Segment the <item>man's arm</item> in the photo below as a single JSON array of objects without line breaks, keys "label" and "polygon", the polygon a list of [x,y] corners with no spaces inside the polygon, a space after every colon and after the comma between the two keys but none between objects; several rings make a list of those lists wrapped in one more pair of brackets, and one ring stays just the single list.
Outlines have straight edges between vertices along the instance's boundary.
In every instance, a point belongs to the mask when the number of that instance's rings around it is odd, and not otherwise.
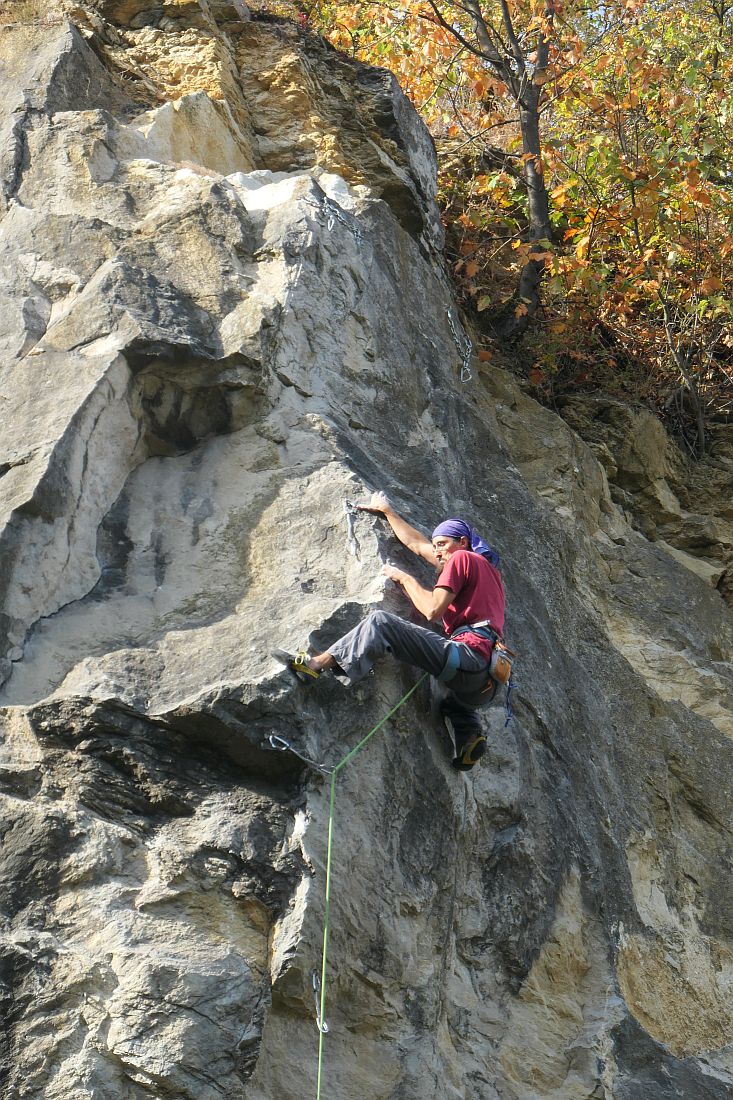
[{"label": "man's arm", "polygon": [[426,589],[414,578],[409,574],[393,566],[386,565],[382,568],[382,573],[400,585],[404,590],[417,610],[430,621],[436,621],[441,619],[443,613],[455,597],[455,593],[442,587],[431,590]]},{"label": "man's arm", "polygon": [[427,536],[410,525],[397,513],[384,493],[376,492],[372,495],[369,505],[362,505],[358,506],[360,510],[384,515],[396,537],[411,551],[435,566],[439,564],[431,543]]}]

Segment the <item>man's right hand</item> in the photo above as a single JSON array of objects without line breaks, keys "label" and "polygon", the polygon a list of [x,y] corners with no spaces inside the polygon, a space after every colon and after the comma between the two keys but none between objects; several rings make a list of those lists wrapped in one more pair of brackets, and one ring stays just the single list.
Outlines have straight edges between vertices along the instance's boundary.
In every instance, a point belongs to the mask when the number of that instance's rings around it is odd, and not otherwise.
[{"label": "man's right hand", "polygon": [[439,562],[432,547],[431,540],[424,534],[406,522],[396,511],[392,503],[383,491],[376,491],[372,495],[368,503],[356,505],[359,510],[384,516],[391,528],[393,533],[404,546],[434,566],[438,566]]},{"label": "man's right hand", "polygon": [[368,504],[357,504],[358,510],[371,513],[388,515],[387,514],[393,511],[393,507],[387,496],[381,491],[375,491],[372,495]]}]

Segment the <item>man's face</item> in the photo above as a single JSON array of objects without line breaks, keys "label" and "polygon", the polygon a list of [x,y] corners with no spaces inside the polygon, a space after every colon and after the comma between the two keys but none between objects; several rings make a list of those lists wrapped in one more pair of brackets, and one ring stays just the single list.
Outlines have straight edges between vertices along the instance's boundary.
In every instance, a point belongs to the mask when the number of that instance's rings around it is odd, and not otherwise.
[{"label": "man's face", "polygon": [[468,540],[464,537],[458,539],[445,536],[440,536],[432,540],[433,549],[440,564],[444,565],[453,554],[458,550],[466,548]]}]

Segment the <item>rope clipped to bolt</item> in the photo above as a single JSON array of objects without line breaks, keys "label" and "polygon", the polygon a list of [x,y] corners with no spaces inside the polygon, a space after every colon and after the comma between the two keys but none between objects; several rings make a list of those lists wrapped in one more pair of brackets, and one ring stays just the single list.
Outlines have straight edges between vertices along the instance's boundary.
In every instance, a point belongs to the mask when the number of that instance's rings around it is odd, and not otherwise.
[{"label": "rope clipped to bolt", "polygon": [[318,1068],[316,1100],[320,1100],[321,1095],[324,1035],[328,1032],[328,1026],[325,1020],[325,1005],[328,939],[330,916],[331,882],[331,863],[333,842],[336,781],[339,772],[366,744],[370,739],[409,699],[428,676],[425,672],[416,683],[398,702],[331,771],[329,810],[328,838],[326,868],[325,907],[320,984],[320,1007],[317,1018],[319,1033]]},{"label": "rope clipped to bolt", "polygon": [[330,775],[330,789],[325,891],[325,906],[320,977],[315,969],[312,974],[312,983],[316,1006],[316,1019],[319,1035],[317,1085],[316,1100],[321,1100],[324,1036],[330,1031],[325,1018],[325,1006],[328,944],[331,896],[331,873],[334,827],[336,780],[341,769],[354,758],[367,743],[408,700],[428,676],[425,672],[416,683],[380,720],[339,763],[330,768],[299,753],[288,741],[273,734],[269,739],[272,748],[282,751],[289,750],[305,763],[323,775]]}]

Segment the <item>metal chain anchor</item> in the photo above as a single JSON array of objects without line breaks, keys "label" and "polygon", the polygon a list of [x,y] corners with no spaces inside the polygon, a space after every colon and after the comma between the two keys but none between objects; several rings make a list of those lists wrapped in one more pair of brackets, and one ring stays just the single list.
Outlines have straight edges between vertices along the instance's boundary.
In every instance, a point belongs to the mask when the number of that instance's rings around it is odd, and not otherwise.
[{"label": "metal chain anchor", "polygon": [[343,226],[352,234],[358,246],[363,244],[365,238],[363,233],[357,224],[347,218],[339,205],[325,195],[319,203],[311,199],[306,200],[318,213],[326,218],[326,227],[331,232],[338,221]]},{"label": "metal chain anchor", "polygon": [[340,206],[325,195],[322,201],[323,210],[328,216],[327,226],[330,232],[337,221],[350,231],[359,246],[364,242],[364,235],[358,225],[347,219]]},{"label": "metal chain anchor", "polygon": [[460,375],[460,379],[461,383],[466,383],[472,380],[472,373],[469,366],[473,348],[472,342],[464,332],[461,339],[450,309],[447,309],[447,316],[452,336],[460,355],[462,356],[462,363]]}]

